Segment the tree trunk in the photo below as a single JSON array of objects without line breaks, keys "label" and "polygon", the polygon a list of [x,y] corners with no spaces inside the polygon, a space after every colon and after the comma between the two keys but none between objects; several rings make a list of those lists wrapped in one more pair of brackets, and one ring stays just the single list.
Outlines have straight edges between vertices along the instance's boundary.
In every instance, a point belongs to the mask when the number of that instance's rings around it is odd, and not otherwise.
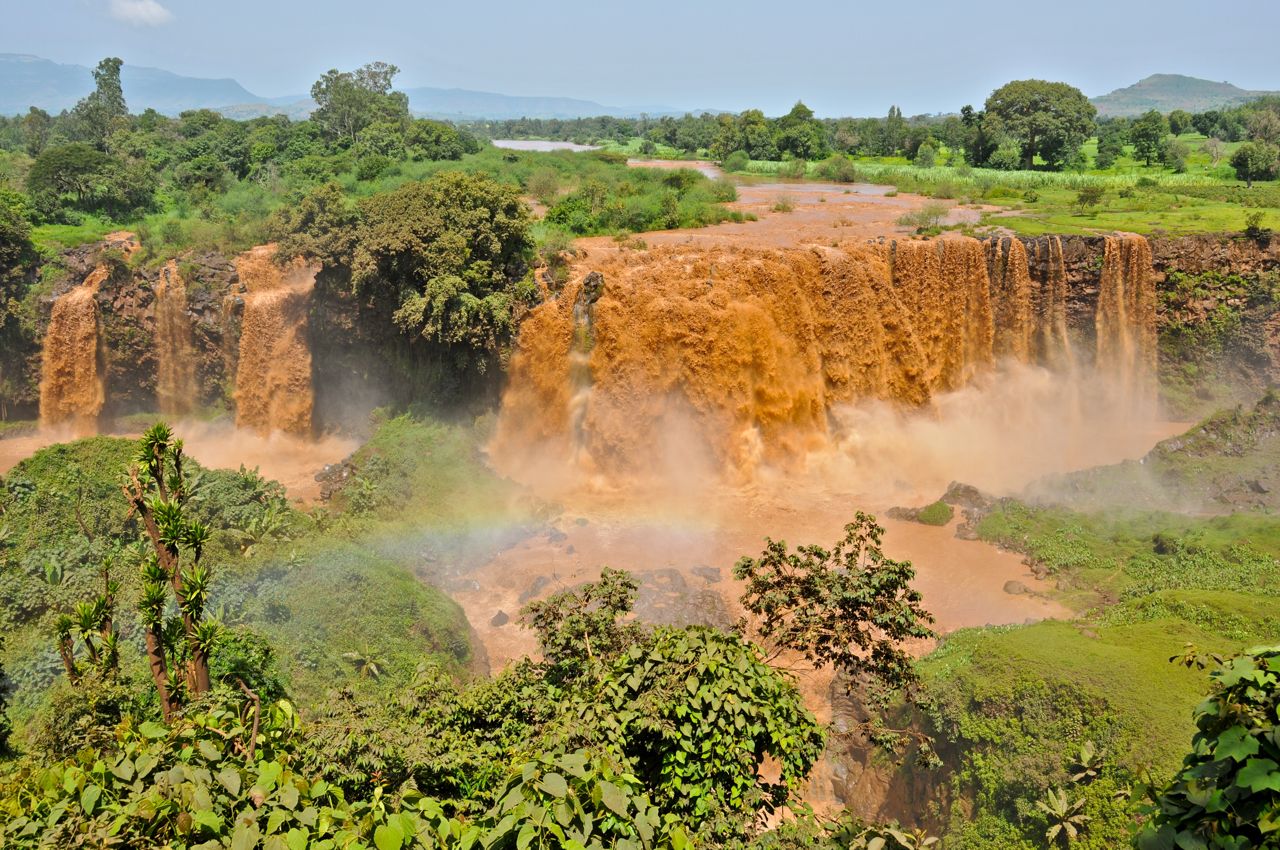
[{"label": "tree trunk", "polygon": [[146,651],[151,673],[158,692],[163,717],[166,722],[171,722],[173,711],[173,707],[169,690],[169,676],[162,642],[156,626],[148,626],[145,635]]}]

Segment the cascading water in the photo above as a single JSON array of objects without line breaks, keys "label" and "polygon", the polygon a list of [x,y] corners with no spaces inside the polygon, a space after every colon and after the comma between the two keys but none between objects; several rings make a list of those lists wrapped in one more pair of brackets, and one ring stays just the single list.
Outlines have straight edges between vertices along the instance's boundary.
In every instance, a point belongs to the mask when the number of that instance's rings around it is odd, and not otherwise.
[{"label": "cascading water", "polygon": [[161,270],[155,289],[155,337],[158,363],[157,394],[160,412],[168,417],[182,417],[192,412],[196,394],[196,362],[191,321],[188,312],[186,285],[179,272],[176,261],[171,260]]},{"label": "cascading water", "polygon": [[99,287],[111,276],[107,265],[99,265],[79,285],[56,300],[53,304],[49,326],[43,343],[39,414],[42,428],[66,426],[79,436],[95,434],[106,396],[104,359],[99,340],[99,312],[97,297]]},{"label": "cascading water", "polygon": [[298,259],[282,267],[275,262],[275,245],[255,247],[237,259],[237,271],[244,290],[244,310],[236,378],[237,425],[265,434],[277,431],[302,436],[311,435],[314,400],[307,317],[317,269]]},{"label": "cascading water", "polygon": [[[982,243],[962,238],[833,249],[779,250],[658,248],[645,253],[607,252],[591,261],[592,275],[569,283],[558,299],[542,304],[524,324],[491,451],[496,466],[518,477],[531,456],[546,461],[534,474],[545,478],[548,468],[585,462],[592,471],[621,474],[652,472],[660,450],[678,439],[695,445],[721,472],[748,476],[759,462],[785,467],[832,443],[832,410],[868,399],[915,408],[965,388],[1006,360],[1044,367],[1074,379],[1073,339],[1093,335],[1068,331],[1066,274],[1061,242],[1049,240],[1032,276],[1025,246],[1016,239]],[[1149,251],[1140,237],[1109,240],[1097,313],[1099,370],[1123,370],[1125,386],[1141,393],[1154,361],[1154,294]]]},{"label": "cascading water", "polygon": [[1012,237],[987,241],[988,269],[993,308],[994,351],[995,357],[1010,357],[1020,362],[1031,362],[1036,328],[1033,317],[1032,300],[1033,283],[1031,279],[1026,251],[1021,241]]},{"label": "cascading water", "polygon": [[1154,399],[1156,367],[1155,292],[1152,269],[1152,253],[1146,238],[1134,235],[1106,236],[1096,316],[1096,362],[1099,371],[1116,376],[1121,401],[1137,409],[1151,404]]}]

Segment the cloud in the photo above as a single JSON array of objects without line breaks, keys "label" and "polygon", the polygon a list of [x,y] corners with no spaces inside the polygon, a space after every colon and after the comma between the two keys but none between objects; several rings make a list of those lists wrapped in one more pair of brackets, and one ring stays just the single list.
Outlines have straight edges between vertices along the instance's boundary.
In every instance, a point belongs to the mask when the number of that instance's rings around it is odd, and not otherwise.
[{"label": "cloud", "polygon": [[110,0],[109,9],[112,16],[121,21],[136,26],[158,26],[169,22],[173,17],[172,13],[156,0]]}]

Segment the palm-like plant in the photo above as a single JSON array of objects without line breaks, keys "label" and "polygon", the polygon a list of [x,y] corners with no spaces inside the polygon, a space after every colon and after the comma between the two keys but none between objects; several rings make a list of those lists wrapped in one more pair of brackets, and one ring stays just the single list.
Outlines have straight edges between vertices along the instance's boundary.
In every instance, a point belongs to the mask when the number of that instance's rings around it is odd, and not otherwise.
[{"label": "palm-like plant", "polygon": [[371,678],[378,681],[384,673],[388,664],[384,659],[374,657],[367,645],[363,651],[351,651],[344,653],[342,657],[352,663],[359,678]]},{"label": "palm-like plant", "polygon": [[1051,846],[1061,836],[1067,846],[1080,834],[1089,819],[1082,811],[1085,802],[1083,798],[1071,800],[1064,791],[1051,789],[1045,801],[1037,801],[1036,807],[1048,817],[1049,825],[1044,835]]},{"label": "palm-like plant", "polygon": [[1081,746],[1076,759],[1070,766],[1070,777],[1073,782],[1084,784],[1097,778],[1101,765],[1102,759],[1092,741],[1086,741]]}]

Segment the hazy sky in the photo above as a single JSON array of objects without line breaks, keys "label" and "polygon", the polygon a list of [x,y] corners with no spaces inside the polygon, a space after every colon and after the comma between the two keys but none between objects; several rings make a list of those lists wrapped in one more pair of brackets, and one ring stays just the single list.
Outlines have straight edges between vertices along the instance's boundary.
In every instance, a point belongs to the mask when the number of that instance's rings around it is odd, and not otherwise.
[{"label": "hazy sky", "polygon": [[58,61],[91,65],[106,54],[192,76],[233,77],[262,97],[302,93],[329,67],[347,69],[372,60],[390,61],[403,69],[396,85],[458,87],[516,94],[574,96],[620,106],[662,105],[682,109],[760,107],[776,115],[801,97],[820,114],[882,114],[894,102],[908,114],[956,110],[966,103],[980,103],[993,88],[1010,79],[1032,77],[1066,80],[1095,96],[1156,72],[1183,73],[1255,89],[1280,89],[1276,36],[1280,28],[1280,0],[1239,0],[1226,4],[1201,0],[1074,0],[1056,3],[977,0],[755,2],[751,0],[648,0],[624,4],[603,0],[215,0],[0,0],[0,52],[29,53]]}]

